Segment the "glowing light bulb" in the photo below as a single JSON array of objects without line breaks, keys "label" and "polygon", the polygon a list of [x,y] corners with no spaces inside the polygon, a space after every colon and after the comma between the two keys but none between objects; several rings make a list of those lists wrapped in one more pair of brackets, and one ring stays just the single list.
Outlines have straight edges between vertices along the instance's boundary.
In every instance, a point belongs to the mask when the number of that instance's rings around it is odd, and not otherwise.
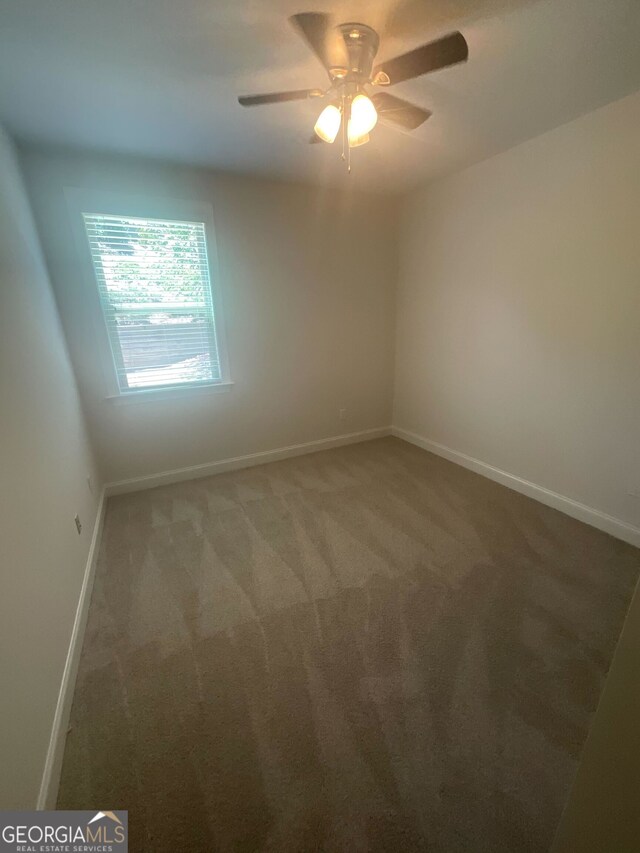
[{"label": "glowing light bulb", "polygon": [[373,103],[365,94],[358,94],[353,100],[351,104],[350,123],[352,135],[355,139],[366,135],[376,126],[378,115]]},{"label": "glowing light bulb", "polygon": [[321,113],[314,127],[315,132],[319,138],[328,143],[333,143],[339,130],[341,121],[341,111],[334,105],[330,103]]}]

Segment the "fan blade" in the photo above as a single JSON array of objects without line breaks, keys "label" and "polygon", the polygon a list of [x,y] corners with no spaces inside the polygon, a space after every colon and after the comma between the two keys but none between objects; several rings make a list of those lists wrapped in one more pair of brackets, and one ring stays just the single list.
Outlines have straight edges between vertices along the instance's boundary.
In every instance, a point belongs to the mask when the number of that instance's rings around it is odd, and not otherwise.
[{"label": "fan blade", "polygon": [[430,111],[419,107],[385,92],[375,93],[371,98],[378,113],[379,119],[384,122],[412,131],[418,127],[432,115]]},{"label": "fan blade", "polygon": [[305,40],[327,71],[333,68],[349,68],[348,54],[343,35],[331,25],[331,16],[323,13],[298,13],[289,19],[293,26]]},{"label": "fan blade", "polygon": [[246,107],[260,105],[300,100],[324,94],[320,90],[314,89],[306,89],[276,93],[268,93],[264,94],[238,97],[238,100],[241,105]]},{"label": "fan blade", "polygon": [[468,60],[468,45],[461,33],[455,32],[447,36],[422,46],[376,66],[373,73],[384,72],[389,76],[391,85]]},{"label": "fan blade", "polygon": [[309,144],[314,144],[319,143],[324,141],[314,132],[310,138],[309,139]]}]

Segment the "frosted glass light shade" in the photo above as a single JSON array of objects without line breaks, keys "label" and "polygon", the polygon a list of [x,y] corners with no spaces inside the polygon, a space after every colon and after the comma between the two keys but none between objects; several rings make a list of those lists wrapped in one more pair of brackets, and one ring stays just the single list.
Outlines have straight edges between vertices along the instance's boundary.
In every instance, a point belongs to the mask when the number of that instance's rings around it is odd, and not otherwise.
[{"label": "frosted glass light shade", "polygon": [[351,120],[348,125],[348,130],[347,134],[348,138],[348,143],[350,148],[354,148],[366,144],[370,139],[369,133],[357,135],[353,134],[353,128]]},{"label": "frosted glass light shade", "polygon": [[353,100],[351,104],[350,123],[352,131],[352,136],[355,138],[364,136],[370,132],[376,125],[378,116],[374,105],[370,98],[363,94],[358,94]]},{"label": "frosted glass light shade", "polygon": [[328,143],[333,143],[339,130],[341,121],[341,112],[335,105],[331,104],[323,109],[314,127],[315,132],[319,138]]}]

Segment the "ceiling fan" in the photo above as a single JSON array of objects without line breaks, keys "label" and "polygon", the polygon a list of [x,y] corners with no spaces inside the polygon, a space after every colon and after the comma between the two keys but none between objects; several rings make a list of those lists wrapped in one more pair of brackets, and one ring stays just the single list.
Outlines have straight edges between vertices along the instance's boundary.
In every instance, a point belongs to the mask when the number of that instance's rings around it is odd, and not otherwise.
[{"label": "ceiling fan", "polygon": [[310,142],[333,143],[342,127],[342,157],[350,164],[350,149],[366,143],[378,120],[392,127],[409,130],[419,127],[432,113],[384,91],[376,92],[369,97],[368,87],[386,87],[468,60],[468,44],[460,32],[455,32],[375,66],[373,62],[379,48],[379,35],[370,27],[360,23],[346,23],[333,26],[330,15],[323,13],[300,13],[291,17],[290,22],[301,35],[326,69],[331,83],[326,90],[316,88],[238,97],[240,105],[247,107],[313,98],[328,98],[329,102],[320,113]]}]

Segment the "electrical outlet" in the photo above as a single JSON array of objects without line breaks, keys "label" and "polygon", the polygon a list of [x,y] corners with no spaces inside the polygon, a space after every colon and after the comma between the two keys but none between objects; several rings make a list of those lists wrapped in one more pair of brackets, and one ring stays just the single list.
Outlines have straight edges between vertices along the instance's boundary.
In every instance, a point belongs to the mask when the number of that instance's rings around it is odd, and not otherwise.
[{"label": "electrical outlet", "polygon": [[346,420],[347,416],[347,409],[345,408],[340,408],[339,411],[339,420],[344,421]]},{"label": "electrical outlet", "polygon": [[76,513],[76,515],[74,519],[78,534],[80,535],[82,530],[82,525],[79,517]]}]

